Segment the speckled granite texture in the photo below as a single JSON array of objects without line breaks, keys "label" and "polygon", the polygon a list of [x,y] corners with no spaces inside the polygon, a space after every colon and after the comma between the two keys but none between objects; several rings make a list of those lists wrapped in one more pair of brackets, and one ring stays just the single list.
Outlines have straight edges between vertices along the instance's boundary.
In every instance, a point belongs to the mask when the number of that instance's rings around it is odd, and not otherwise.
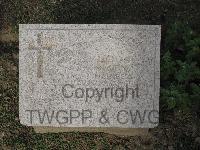
[{"label": "speckled granite texture", "polygon": [[158,121],[160,77],[160,46],[161,30],[159,25],[141,25],[99,24],[81,25],[53,24],[19,24],[19,31],[19,114],[21,123],[30,126],[74,127],[109,127],[132,128],[151,128],[158,125]]}]

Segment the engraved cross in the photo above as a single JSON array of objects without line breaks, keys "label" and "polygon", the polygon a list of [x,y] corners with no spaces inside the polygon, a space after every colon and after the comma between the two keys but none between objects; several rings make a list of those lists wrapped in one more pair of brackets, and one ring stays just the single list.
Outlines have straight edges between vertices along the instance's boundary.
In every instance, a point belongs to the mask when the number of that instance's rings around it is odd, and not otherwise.
[{"label": "engraved cross", "polygon": [[38,78],[42,78],[43,76],[43,50],[50,50],[51,48],[51,46],[44,46],[42,40],[41,41],[42,35],[43,34],[39,33],[37,35],[37,44],[38,46],[33,45],[31,44],[33,43],[29,44],[29,48],[33,50],[37,50],[38,51],[37,62],[37,76]]}]

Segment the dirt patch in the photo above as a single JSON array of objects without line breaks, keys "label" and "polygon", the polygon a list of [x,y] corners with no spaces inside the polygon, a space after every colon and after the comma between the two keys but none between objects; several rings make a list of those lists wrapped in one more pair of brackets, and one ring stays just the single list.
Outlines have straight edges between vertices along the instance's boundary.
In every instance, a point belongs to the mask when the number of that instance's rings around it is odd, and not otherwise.
[{"label": "dirt patch", "polygon": [[3,42],[17,42],[18,40],[18,33],[17,33],[13,31],[11,26],[6,26],[5,28],[4,26],[0,32],[0,41]]}]

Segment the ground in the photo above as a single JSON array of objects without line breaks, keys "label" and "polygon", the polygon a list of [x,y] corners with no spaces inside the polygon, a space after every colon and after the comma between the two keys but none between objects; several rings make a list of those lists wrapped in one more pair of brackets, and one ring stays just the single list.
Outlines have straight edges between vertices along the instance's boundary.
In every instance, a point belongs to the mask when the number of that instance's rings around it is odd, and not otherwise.
[{"label": "ground", "polygon": [[[87,1],[79,0],[37,0],[33,1],[17,0],[1,0],[0,32],[0,119],[0,149],[88,149],[187,149],[196,149],[200,148],[200,127],[199,114],[191,110],[184,111],[180,109],[165,109],[161,103],[160,118],[160,122],[158,127],[150,130],[150,136],[146,137],[120,137],[103,133],[83,133],[75,132],[56,134],[38,134],[34,132],[33,128],[24,126],[19,123],[18,112],[18,26],[19,23],[115,23],[138,24],[162,24],[162,32],[161,55],[165,52],[166,46],[165,42],[166,38],[166,32],[170,25],[178,21],[190,26],[199,36],[200,16],[200,0],[145,0],[141,1],[137,0],[101,0],[97,1],[93,0]],[[162,86],[162,77],[161,79],[161,88]]]}]

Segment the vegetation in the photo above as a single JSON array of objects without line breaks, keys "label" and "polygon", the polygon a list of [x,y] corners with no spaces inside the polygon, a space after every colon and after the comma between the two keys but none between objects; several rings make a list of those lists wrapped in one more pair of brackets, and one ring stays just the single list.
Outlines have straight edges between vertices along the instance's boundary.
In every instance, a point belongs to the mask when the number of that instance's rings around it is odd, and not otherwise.
[{"label": "vegetation", "polygon": [[171,26],[167,32],[165,44],[165,49],[162,56],[161,61],[161,100],[163,105],[167,107],[167,109],[171,109],[178,108],[176,109],[186,110],[191,109],[195,111],[199,112],[200,106],[200,67],[199,69],[200,63],[200,36],[196,34],[187,26],[180,23],[176,23]]}]

